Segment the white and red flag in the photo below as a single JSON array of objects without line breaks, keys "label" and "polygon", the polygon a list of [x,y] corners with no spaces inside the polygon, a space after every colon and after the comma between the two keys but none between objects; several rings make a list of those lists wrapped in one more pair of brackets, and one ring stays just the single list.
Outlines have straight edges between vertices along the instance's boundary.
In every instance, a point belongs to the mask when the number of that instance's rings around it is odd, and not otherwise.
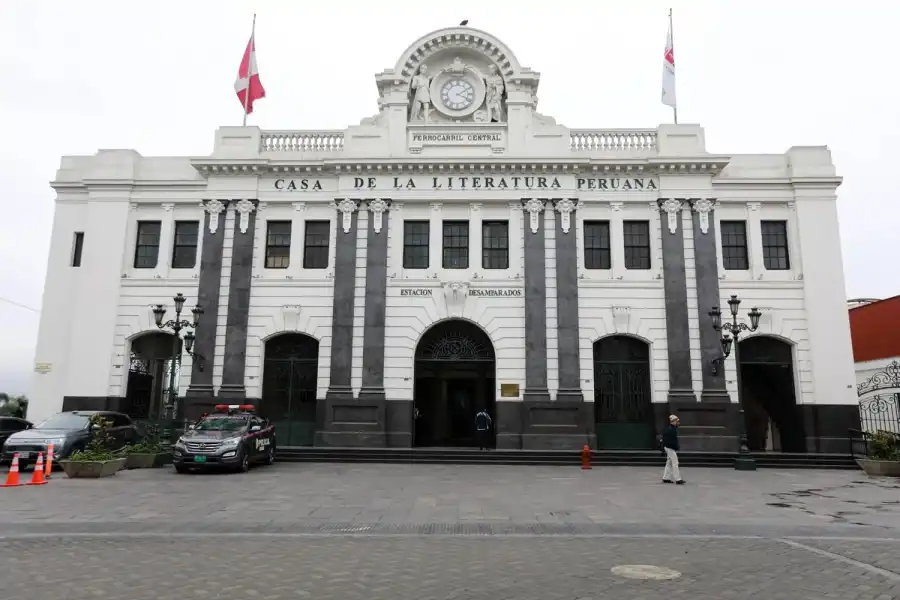
[{"label": "white and red flag", "polygon": [[662,85],[662,94],[661,99],[663,104],[672,107],[675,112],[675,120],[677,124],[677,107],[675,77],[675,65],[673,41],[672,14],[670,10],[669,21],[669,25],[664,54]]},{"label": "white and red flag", "polygon": [[246,126],[246,115],[253,113],[253,106],[255,101],[265,97],[265,90],[261,82],[256,59],[255,36],[255,14],[251,36],[241,61],[235,85],[235,90],[244,110],[244,122]]}]

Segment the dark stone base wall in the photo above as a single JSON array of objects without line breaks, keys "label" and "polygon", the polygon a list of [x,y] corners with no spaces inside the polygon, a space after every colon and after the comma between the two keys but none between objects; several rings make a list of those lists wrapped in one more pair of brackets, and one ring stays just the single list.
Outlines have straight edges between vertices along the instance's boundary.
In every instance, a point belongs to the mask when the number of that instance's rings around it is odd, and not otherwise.
[{"label": "dark stone base wall", "polygon": [[679,429],[679,441],[682,451],[734,452],[740,448],[737,440],[738,422],[738,405],[730,402],[721,402],[671,401],[654,405],[656,415],[655,420],[658,434],[667,423],[670,414],[676,414],[681,422]]},{"label": "dark stone base wall", "polygon": [[855,429],[859,430],[861,426],[858,405],[800,405],[799,409],[803,420],[806,437],[806,451],[812,453],[850,453],[850,443],[848,437],[848,429]]},{"label": "dark stone base wall", "polygon": [[[596,448],[593,403],[586,402],[544,401],[514,402],[497,400],[494,418],[497,449],[554,450],[579,450],[585,445]],[[407,448],[413,445],[413,402],[408,400],[362,399],[335,395],[318,401],[316,418],[317,422],[316,445],[335,447],[388,447]],[[738,450],[738,405],[734,403],[706,402],[653,403],[656,432],[661,432],[670,414],[677,414],[681,418],[680,439],[683,451],[734,452]],[[849,453],[848,429],[860,429],[858,405],[801,405],[797,408],[802,418],[806,439],[806,451],[810,453]],[[104,410],[129,412],[125,398],[114,396],[64,396],[62,410]],[[203,413],[211,412],[216,404],[235,403],[235,399],[204,396],[180,397],[178,420],[196,421]],[[259,406],[259,398],[243,398],[239,403]]]},{"label": "dark stone base wall", "polygon": [[386,400],[382,397],[355,398],[350,394],[327,394],[325,399],[317,402],[317,423],[321,425],[316,433],[315,442],[316,446],[334,447],[383,447],[387,446],[386,425]]}]

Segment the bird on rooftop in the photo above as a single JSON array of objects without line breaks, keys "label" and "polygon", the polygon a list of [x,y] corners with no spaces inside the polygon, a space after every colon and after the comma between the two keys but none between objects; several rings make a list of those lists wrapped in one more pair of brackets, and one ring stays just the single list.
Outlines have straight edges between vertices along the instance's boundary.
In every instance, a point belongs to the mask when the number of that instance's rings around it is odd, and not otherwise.
[{"label": "bird on rooftop", "polygon": [[461,21],[460,26],[464,26],[468,25],[468,19]]}]

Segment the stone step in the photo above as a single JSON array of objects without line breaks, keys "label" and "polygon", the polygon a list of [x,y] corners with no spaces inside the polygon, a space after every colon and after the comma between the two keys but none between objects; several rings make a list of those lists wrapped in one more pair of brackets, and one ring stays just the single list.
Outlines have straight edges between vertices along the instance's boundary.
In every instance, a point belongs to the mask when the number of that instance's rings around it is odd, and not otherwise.
[{"label": "stone step", "polygon": [[[425,464],[485,464],[571,466],[576,467],[580,465],[580,455],[578,451],[528,450],[496,450],[484,451],[468,449],[348,448],[305,447],[278,447],[279,460],[287,462],[330,462],[384,464],[418,463]],[[752,453],[759,468],[802,469],[806,468],[829,469],[859,469],[851,456],[839,454]],[[592,466],[662,466],[666,460],[658,451],[595,451],[592,455]],[[734,462],[736,453],[694,452],[681,452],[678,457],[683,466],[731,468]]]}]

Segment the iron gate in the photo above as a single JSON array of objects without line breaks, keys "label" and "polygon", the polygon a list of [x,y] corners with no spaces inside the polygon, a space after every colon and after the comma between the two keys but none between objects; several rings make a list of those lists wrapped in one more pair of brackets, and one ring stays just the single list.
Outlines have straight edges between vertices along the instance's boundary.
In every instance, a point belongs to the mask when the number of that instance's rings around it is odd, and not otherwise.
[{"label": "iron gate", "polygon": [[861,431],[872,434],[882,430],[900,435],[900,363],[894,361],[858,385],[857,390],[859,401],[859,411]]}]

